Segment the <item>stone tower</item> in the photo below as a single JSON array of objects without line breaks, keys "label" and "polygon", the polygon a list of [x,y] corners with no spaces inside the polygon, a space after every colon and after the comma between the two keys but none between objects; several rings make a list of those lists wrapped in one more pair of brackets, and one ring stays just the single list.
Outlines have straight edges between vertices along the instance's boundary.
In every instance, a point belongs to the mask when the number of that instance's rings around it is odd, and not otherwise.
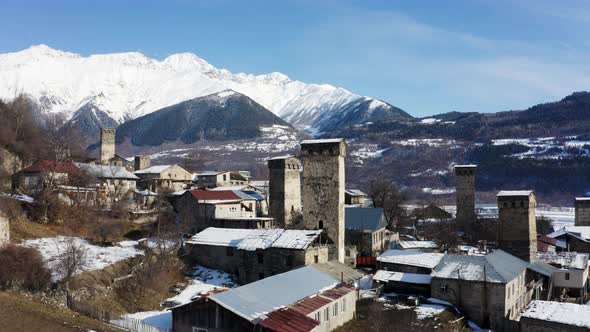
[{"label": "stone tower", "polygon": [[112,128],[101,128],[101,132],[100,155],[100,160],[101,164],[108,164],[111,159],[115,157],[115,137],[116,129]]},{"label": "stone tower", "polygon": [[138,156],[135,156],[134,159],[134,171],[142,170],[150,167],[151,162],[150,160],[150,156],[146,155],[142,155]]},{"label": "stone tower", "polygon": [[344,139],[326,139],[324,140],[309,140],[301,142],[301,148],[303,159],[303,216],[306,229],[324,229],[328,237],[334,242],[334,246],[330,253],[330,260],[335,258],[344,264],[344,235],[345,166],[344,160],[346,153],[346,145]]},{"label": "stone tower", "polygon": [[575,197],[575,226],[590,226],[590,197]]},{"label": "stone tower", "polygon": [[459,231],[469,232],[470,226],[476,220],[475,205],[475,177],[477,166],[475,165],[457,165],[454,167],[456,179],[456,224]]},{"label": "stone tower", "polygon": [[296,228],[304,226],[302,225],[293,225],[293,214],[301,211],[301,192],[300,169],[300,163],[298,159],[291,156],[286,157],[272,158],[268,160],[269,174],[269,215],[274,218],[278,227],[285,228]]},{"label": "stone tower", "polygon": [[8,218],[6,217],[2,211],[0,211],[0,248],[9,243],[10,239],[10,226]]},{"label": "stone tower", "polygon": [[499,215],[497,239],[498,248],[503,250],[526,261],[534,261],[537,257],[537,236],[535,211],[536,203],[535,195],[533,191],[501,191],[497,196],[497,202],[499,211]]}]

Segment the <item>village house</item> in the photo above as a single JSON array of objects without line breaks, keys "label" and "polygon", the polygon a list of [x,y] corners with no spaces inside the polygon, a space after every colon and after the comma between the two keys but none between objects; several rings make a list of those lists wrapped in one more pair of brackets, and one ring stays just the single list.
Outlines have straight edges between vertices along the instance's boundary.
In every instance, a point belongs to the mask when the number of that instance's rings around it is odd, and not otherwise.
[{"label": "village house", "polygon": [[535,300],[528,305],[525,311],[521,314],[519,319],[521,332],[552,332],[556,331],[567,332],[580,332],[590,330],[590,306],[570,303],[543,301]]},{"label": "village house", "polygon": [[242,283],[248,283],[302,266],[317,263],[323,263],[328,261],[328,249],[325,237],[322,230],[247,229],[218,228],[210,227],[190,238],[186,243],[187,257],[194,263],[215,269],[219,269],[236,275]]},{"label": "village house", "polygon": [[495,330],[502,330],[512,323],[506,320],[515,320],[531,300],[535,291],[536,281],[526,277],[529,263],[507,253],[501,250],[496,250],[485,256],[446,254],[432,272],[431,291],[432,297],[446,301],[456,306],[466,314],[468,318],[482,327],[490,327]]},{"label": "village house", "polygon": [[237,171],[206,171],[196,174],[197,180],[197,186],[200,188],[210,188],[228,186],[241,186],[248,185],[249,180],[249,176],[243,172]]},{"label": "village house", "polygon": [[173,330],[177,332],[212,331],[304,331],[324,332],[331,331],[353,319],[356,311],[357,292],[355,288],[341,283],[339,279],[323,272],[312,266],[306,266],[226,291],[205,296],[185,305],[172,309]]},{"label": "village house", "polygon": [[554,232],[546,235],[548,237],[557,240],[556,245],[558,251],[571,251],[585,253],[590,253],[590,226],[565,226],[560,229]]},{"label": "village house", "polygon": [[80,169],[71,161],[38,160],[30,166],[23,169],[13,175],[13,184],[15,188],[19,188],[26,191],[37,190],[46,185],[66,185],[70,179],[80,173]]},{"label": "village house", "polygon": [[393,271],[397,272],[421,274],[429,275],[441,260],[444,254],[440,253],[436,253],[415,251],[410,251],[391,249],[381,254],[377,259],[377,266],[378,270]]},{"label": "village house", "polygon": [[268,216],[269,211],[268,208],[267,194],[262,190],[253,186],[249,185],[235,185],[237,186],[215,187],[207,190],[214,191],[222,191],[229,190],[233,191],[238,195],[248,200],[255,199],[255,210],[257,216]]},{"label": "village house", "polygon": [[390,248],[394,249],[403,250],[415,251],[428,252],[439,252],[439,246],[433,241],[421,241],[413,240],[415,241],[410,240],[408,241],[404,240],[395,241],[391,242]]},{"label": "village house", "polygon": [[410,213],[410,217],[420,223],[434,222],[438,222],[450,220],[453,216],[452,214],[440,207],[434,203],[431,203],[423,207],[416,208]]},{"label": "village house", "polygon": [[201,231],[208,227],[235,228],[270,228],[275,226],[272,218],[258,216],[256,209],[258,205],[258,198],[249,195],[242,191],[228,190],[205,190],[197,189],[195,190],[188,190],[174,200],[173,205],[180,218],[185,224],[190,225],[192,231],[197,232]]},{"label": "village house", "polygon": [[159,192],[163,189],[174,191],[178,191],[184,189],[192,183],[192,174],[177,164],[172,165],[165,165],[153,166],[135,171],[134,174],[139,177],[139,180],[137,186],[139,190],[149,190],[155,192]]},{"label": "village house", "polygon": [[115,154],[112,158],[108,159],[104,164],[104,165],[108,165],[119,166],[124,168],[128,171],[130,172],[134,172],[135,170],[135,165],[133,160],[130,160],[117,154]]},{"label": "village house", "polygon": [[345,209],[345,246],[356,246],[357,252],[364,256],[377,256],[387,247],[386,242],[385,229],[386,223],[382,208],[361,208],[349,207]]},{"label": "village house", "polygon": [[568,297],[579,298],[581,303],[585,303],[588,294],[589,260],[589,255],[580,253],[570,252],[551,253],[538,253],[539,260],[555,267],[551,277],[551,290],[550,299],[560,300],[564,297]]},{"label": "village house", "polygon": [[553,238],[551,238],[545,235],[539,235],[537,241],[537,252],[540,253],[555,253],[557,250],[557,240]]},{"label": "village house", "polygon": [[79,169],[92,177],[92,182],[89,187],[95,187],[103,189],[107,194],[107,196],[117,199],[121,198],[127,194],[131,195],[136,188],[136,183],[139,179],[138,177],[124,167],[122,166],[79,163],[74,163]]},{"label": "village house", "polygon": [[366,207],[369,202],[368,197],[369,196],[360,190],[356,189],[346,189],[345,192],[345,204],[348,205],[352,205],[362,207]]}]

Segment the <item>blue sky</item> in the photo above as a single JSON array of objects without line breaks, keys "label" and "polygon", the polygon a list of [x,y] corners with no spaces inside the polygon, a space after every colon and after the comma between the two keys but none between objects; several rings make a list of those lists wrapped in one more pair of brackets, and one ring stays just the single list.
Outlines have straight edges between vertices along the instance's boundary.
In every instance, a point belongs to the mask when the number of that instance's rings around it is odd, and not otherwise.
[{"label": "blue sky", "polygon": [[192,52],[216,66],[239,72],[258,74],[279,71],[296,80],[340,86],[353,92],[378,98],[397,106],[416,116],[424,116],[451,111],[480,111],[487,112],[526,108],[537,103],[557,100],[575,91],[590,89],[590,1],[509,0],[431,1],[348,1],[316,0],[282,1],[178,0],[156,1],[107,0],[95,1],[51,1],[3,0],[0,6],[2,14],[0,52],[12,52],[42,43],[58,49],[84,54],[136,51],[160,59],[177,52]]}]

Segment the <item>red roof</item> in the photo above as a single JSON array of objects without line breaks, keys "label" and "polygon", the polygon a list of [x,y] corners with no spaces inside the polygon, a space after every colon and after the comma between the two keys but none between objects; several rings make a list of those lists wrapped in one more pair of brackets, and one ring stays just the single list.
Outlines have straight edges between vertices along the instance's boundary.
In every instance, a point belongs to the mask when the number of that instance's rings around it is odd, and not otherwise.
[{"label": "red roof", "polygon": [[538,237],[537,246],[537,251],[540,252],[548,252],[550,246],[556,246],[557,242],[557,240],[552,238],[550,238],[544,235],[542,235]]},{"label": "red roof", "polygon": [[312,331],[315,327],[319,325],[319,322],[290,308],[286,308],[282,309],[276,310],[267,314],[267,318],[260,322],[260,325],[269,330],[279,332],[305,332]]},{"label": "red roof", "polygon": [[198,200],[202,200],[206,201],[211,200],[240,200],[240,197],[230,190],[217,190],[213,191],[203,190],[193,190],[189,192],[191,192],[192,196]]},{"label": "red roof", "polygon": [[74,163],[70,161],[62,162],[50,160],[39,160],[32,165],[28,167],[23,169],[22,172],[27,173],[51,172],[58,173],[65,173],[74,174],[79,172],[80,170]]}]

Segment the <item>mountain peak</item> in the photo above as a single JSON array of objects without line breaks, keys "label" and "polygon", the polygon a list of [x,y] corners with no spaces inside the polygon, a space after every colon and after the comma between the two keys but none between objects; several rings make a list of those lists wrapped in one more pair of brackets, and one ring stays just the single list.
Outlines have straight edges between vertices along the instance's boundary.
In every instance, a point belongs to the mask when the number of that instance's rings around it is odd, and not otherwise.
[{"label": "mountain peak", "polygon": [[12,54],[19,55],[24,55],[37,58],[42,57],[51,57],[55,58],[60,57],[79,58],[81,56],[78,54],[72,53],[59,50],[52,48],[45,44],[40,44],[36,45],[33,45],[26,49]]},{"label": "mountain peak", "polygon": [[162,62],[176,69],[185,70],[190,69],[202,71],[209,71],[217,69],[206,61],[200,58],[196,54],[186,52],[182,53],[173,54],[165,58]]}]

